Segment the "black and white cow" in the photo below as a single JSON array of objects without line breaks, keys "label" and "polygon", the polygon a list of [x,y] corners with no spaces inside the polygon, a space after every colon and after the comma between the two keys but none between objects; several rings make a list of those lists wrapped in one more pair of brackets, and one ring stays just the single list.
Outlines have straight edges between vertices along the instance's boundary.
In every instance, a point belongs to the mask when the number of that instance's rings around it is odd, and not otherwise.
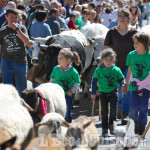
[{"label": "black and white cow", "polygon": [[[82,74],[85,64],[86,59],[86,55],[85,50],[83,46],[75,37],[67,35],[55,35],[51,37],[50,36],[47,40],[45,44],[41,45],[39,43],[40,51],[38,58],[38,70],[37,68],[35,75],[34,73],[35,81],[38,83],[42,83],[49,82],[50,78],[50,74],[51,74],[54,67],[58,64],[57,57],[59,53],[59,51],[63,48],[70,48],[71,51],[74,51],[78,53],[81,61],[80,65],[78,66],[73,62],[72,66],[73,65],[76,68],[80,75],[81,74]],[[75,98],[78,99],[80,98]]]}]

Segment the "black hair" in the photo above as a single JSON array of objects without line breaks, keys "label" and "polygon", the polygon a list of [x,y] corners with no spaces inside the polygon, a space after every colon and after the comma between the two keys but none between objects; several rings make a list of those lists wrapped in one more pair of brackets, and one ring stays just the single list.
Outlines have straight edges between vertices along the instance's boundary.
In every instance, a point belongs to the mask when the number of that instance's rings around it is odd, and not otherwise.
[{"label": "black hair", "polygon": [[38,11],[40,12],[36,12],[36,16],[35,17],[37,21],[42,22],[47,16],[47,15],[46,11]]},{"label": "black hair", "polygon": [[116,54],[113,50],[112,48],[108,48],[104,49],[101,53],[101,60],[105,59],[105,58],[110,56],[114,58],[115,61],[116,59]]},{"label": "black hair", "polygon": [[22,10],[22,11],[26,9],[25,5],[18,5],[17,8],[18,10]]},{"label": "black hair", "polygon": [[58,11],[58,9],[54,8],[52,8],[49,13],[49,16],[52,16],[53,12],[55,15]]},{"label": "black hair", "polygon": [[8,15],[12,13],[12,14],[16,15],[20,14],[19,13],[17,9],[7,9],[5,14],[8,16]]},{"label": "black hair", "polygon": [[137,39],[137,41],[143,44],[146,51],[148,51],[150,48],[150,37],[147,33],[141,32],[139,32],[133,35],[133,40]]},{"label": "black hair", "polygon": [[92,2],[88,4],[94,9],[96,8],[95,4]]}]

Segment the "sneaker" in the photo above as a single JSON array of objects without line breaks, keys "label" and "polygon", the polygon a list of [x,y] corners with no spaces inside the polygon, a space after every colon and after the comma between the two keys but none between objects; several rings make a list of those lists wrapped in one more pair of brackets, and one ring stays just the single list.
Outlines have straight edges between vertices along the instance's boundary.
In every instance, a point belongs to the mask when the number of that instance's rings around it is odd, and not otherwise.
[{"label": "sneaker", "polygon": [[138,122],[134,122],[134,130],[135,134],[138,134],[139,133],[139,129]]},{"label": "sneaker", "polygon": [[102,129],[102,137],[104,137],[108,136],[108,129]]},{"label": "sneaker", "polygon": [[114,130],[114,128],[113,124],[109,126],[110,133],[111,135],[115,135]]},{"label": "sneaker", "polygon": [[141,136],[145,130],[145,127],[141,126],[139,126],[138,129],[138,134]]}]

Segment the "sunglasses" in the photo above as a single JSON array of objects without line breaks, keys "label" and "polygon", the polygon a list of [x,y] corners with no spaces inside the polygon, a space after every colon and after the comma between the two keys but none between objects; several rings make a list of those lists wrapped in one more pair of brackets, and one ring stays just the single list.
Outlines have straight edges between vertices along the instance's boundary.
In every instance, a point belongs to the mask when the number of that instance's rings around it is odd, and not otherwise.
[{"label": "sunglasses", "polygon": [[85,15],[91,15],[89,13],[85,13]]}]

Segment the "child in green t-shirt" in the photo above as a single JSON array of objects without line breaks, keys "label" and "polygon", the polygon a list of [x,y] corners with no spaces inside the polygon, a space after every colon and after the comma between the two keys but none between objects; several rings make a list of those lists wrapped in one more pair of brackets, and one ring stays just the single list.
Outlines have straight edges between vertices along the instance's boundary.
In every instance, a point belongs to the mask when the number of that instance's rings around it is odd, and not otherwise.
[{"label": "child in green t-shirt", "polygon": [[[114,51],[110,48],[106,48],[108,49],[104,49],[101,54],[101,58],[102,64],[95,70],[92,81],[92,90],[91,99],[95,101],[96,95],[97,82],[98,82],[100,95],[101,104],[102,112],[102,136],[107,136],[108,134],[108,126],[110,130],[110,134],[114,135],[113,121],[116,121],[117,106],[118,96],[117,89],[119,82],[121,85],[121,90],[124,94],[126,92],[125,83],[124,77],[121,71],[118,67],[114,65],[116,59],[116,55]],[[108,105],[110,102],[110,108],[109,119],[109,123],[108,120]]]},{"label": "child in green t-shirt", "polygon": [[72,52],[68,49],[66,48],[64,48],[60,50],[58,57],[58,65],[54,67],[54,68],[50,76],[50,82],[52,82],[58,84],[64,89],[65,95],[66,100],[67,110],[65,118],[66,121],[70,123],[72,122],[72,107],[74,99],[74,94],[79,87],[81,81],[80,78],[78,71],[73,67],[69,64],[73,61],[77,64],[81,63],[80,62],[80,58],[77,52]]},{"label": "child in green t-shirt", "polygon": [[[146,87],[142,87],[144,88],[140,90],[138,90],[138,85],[137,85],[135,80],[131,81],[131,77],[135,79],[139,80],[139,82],[144,80],[148,77],[150,70],[150,49],[149,51],[150,45],[150,39],[149,35],[145,33],[139,32],[133,36],[135,50],[130,52],[127,57],[126,64],[128,66],[129,66],[126,82],[126,86],[127,88],[130,92],[131,93],[130,98],[130,114],[133,120],[134,120],[135,126],[134,130],[135,134],[137,134],[142,135],[145,129],[146,123],[147,125],[148,104],[149,94],[149,90],[146,89]],[[131,74],[132,71],[132,76]]]}]

